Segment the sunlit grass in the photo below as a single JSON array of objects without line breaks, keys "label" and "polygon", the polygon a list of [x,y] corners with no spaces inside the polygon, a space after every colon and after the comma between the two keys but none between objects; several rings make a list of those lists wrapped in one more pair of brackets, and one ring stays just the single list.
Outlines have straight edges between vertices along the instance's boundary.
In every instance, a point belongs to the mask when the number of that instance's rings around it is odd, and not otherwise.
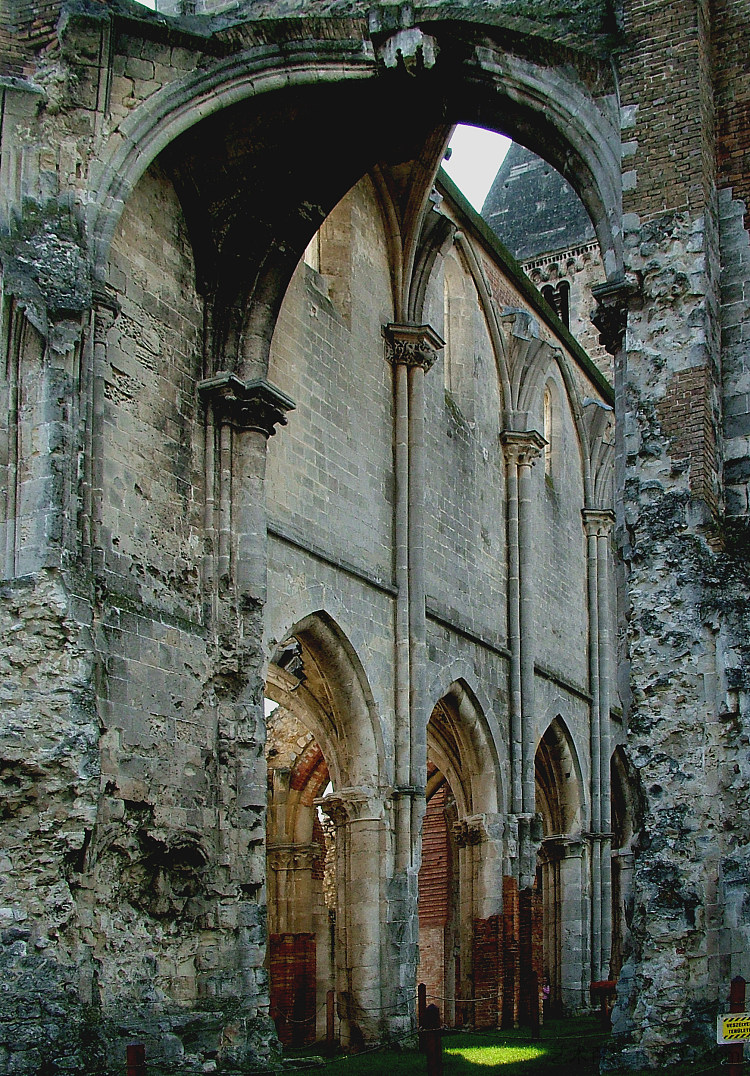
[{"label": "sunlit grass", "polygon": [[[443,1039],[443,1076],[478,1076],[493,1069],[507,1076],[598,1076],[598,1048],[607,1036],[595,1019],[589,1017],[555,1021],[541,1030],[541,1040],[533,1041],[528,1028],[493,1032],[447,1032]],[[426,1056],[411,1048],[379,1050],[325,1060],[319,1057],[307,1071],[329,1072],[333,1076],[426,1076]],[[317,1052],[312,1047],[307,1050],[288,1050],[287,1057],[295,1056],[303,1066],[302,1054]]]},{"label": "sunlit grass", "polygon": [[[443,1076],[482,1076],[492,1071],[503,1076],[599,1076],[599,1050],[609,1036],[595,1016],[551,1020],[541,1030],[539,1039],[534,1041],[529,1028],[488,1032],[447,1032],[443,1038]],[[316,1072],[324,1076],[427,1076],[426,1058],[410,1045],[399,1048],[372,1049],[362,1053],[325,1058],[320,1056],[320,1046],[286,1051],[287,1059],[295,1058],[297,1066],[289,1072]],[[663,1076],[718,1076],[725,1071],[719,1059],[714,1064],[707,1058],[701,1062],[681,1064],[662,1069]],[[619,1076],[654,1076],[651,1072],[624,1073]]]},{"label": "sunlit grass", "polygon": [[478,1045],[448,1040],[444,1046],[444,1057],[449,1058],[460,1058],[473,1066],[492,1067],[520,1062],[528,1062],[548,1057],[549,1051],[546,1047],[538,1045],[483,1043]]}]

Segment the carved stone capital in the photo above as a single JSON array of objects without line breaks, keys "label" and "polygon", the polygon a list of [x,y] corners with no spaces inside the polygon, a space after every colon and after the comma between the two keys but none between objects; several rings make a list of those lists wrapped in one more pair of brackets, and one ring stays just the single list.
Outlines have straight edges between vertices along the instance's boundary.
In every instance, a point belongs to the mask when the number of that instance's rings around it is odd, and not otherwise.
[{"label": "carved stone capital", "polygon": [[533,466],[542,454],[547,443],[544,437],[536,431],[519,432],[507,430],[501,433],[500,437],[504,450],[507,463],[514,463],[519,466],[524,465]]},{"label": "carved stone capital", "polygon": [[361,821],[378,821],[382,815],[382,806],[377,799],[374,790],[363,786],[345,788],[315,800],[314,804],[322,810],[334,824],[337,828],[343,825]]},{"label": "carved stone capital", "polygon": [[548,861],[557,861],[569,858],[580,858],[583,850],[583,842],[580,837],[558,834],[543,838],[540,848],[540,856]]},{"label": "carved stone capital", "polygon": [[405,365],[409,367],[421,367],[426,371],[430,369],[437,357],[437,352],[444,348],[446,342],[428,325],[408,325],[387,324],[383,330],[387,345],[388,360],[395,365]]},{"label": "carved stone capital", "polygon": [[295,408],[295,404],[287,395],[263,378],[244,381],[230,373],[221,373],[212,378],[198,382],[198,391],[204,402],[212,404],[217,420],[220,424],[228,424],[240,430],[256,430],[268,437],[274,435],[276,425],[287,425],[286,412]]},{"label": "carved stone capital", "polygon": [[614,522],[614,515],[611,510],[591,509],[582,509],[582,515],[586,536],[607,537],[610,535]]},{"label": "carved stone capital", "polygon": [[454,823],[452,828],[455,841],[459,847],[473,846],[481,843],[487,839],[487,832],[485,828],[483,816],[479,815],[461,819]]},{"label": "carved stone capital", "polygon": [[312,870],[316,857],[320,855],[321,848],[316,842],[305,845],[298,844],[282,845],[269,845],[267,851],[269,868],[277,872],[296,870]]},{"label": "carved stone capital", "polygon": [[591,288],[597,306],[591,317],[593,323],[600,333],[599,342],[610,354],[614,355],[623,348],[627,323],[627,314],[631,301],[640,294],[640,287],[635,277],[630,275],[617,280],[609,281]]}]

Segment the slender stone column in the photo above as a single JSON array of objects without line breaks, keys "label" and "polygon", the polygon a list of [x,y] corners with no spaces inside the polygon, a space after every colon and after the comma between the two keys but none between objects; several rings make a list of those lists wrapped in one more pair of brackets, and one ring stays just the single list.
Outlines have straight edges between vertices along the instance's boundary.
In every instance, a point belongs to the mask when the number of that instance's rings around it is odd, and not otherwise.
[{"label": "slender stone column", "polygon": [[509,430],[500,434],[506,457],[508,500],[508,562],[509,566],[508,595],[509,647],[511,651],[511,758],[512,769],[513,813],[519,815],[519,835],[521,843],[522,886],[532,884],[529,875],[533,868],[530,855],[531,819],[535,811],[534,754],[535,745],[534,666],[535,655],[533,537],[531,469],[547,443],[537,431],[520,432]]},{"label": "slender stone column", "polygon": [[611,643],[610,630],[611,622],[610,599],[610,537],[613,517],[607,512],[601,522],[597,536],[599,627],[600,648],[599,653],[600,715],[602,724],[601,749],[601,821],[602,917],[602,963],[605,976],[610,977],[609,969],[612,945],[612,888],[611,865],[612,833],[611,798],[611,666]]},{"label": "slender stone column", "polygon": [[383,806],[374,789],[359,787],[344,789],[315,801],[333,822],[336,828],[336,988],[342,1045],[356,1045],[378,1037],[390,1011],[381,988],[382,978],[380,934],[380,870],[384,821]]},{"label": "slender stone column", "polygon": [[[264,483],[267,439],[275,433],[275,426],[287,424],[285,413],[296,406],[291,399],[263,378],[244,382],[229,372],[199,382],[198,389],[219,428],[219,575],[233,578],[241,599],[265,600],[266,586],[266,522]],[[213,489],[207,497],[213,499]],[[230,536],[234,539],[231,549]]]},{"label": "slender stone column", "polygon": [[[389,358],[395,369],[396,468],[396,541],[398,594],[396,651],[397,711],[396,715],[398,842],[396,860],[401,869],[418,865],[419,836],[424,807],[424,789],[426,781],[426,728],[429,717],[426,693],[426,631],[424,553],[424,376],[433,364],[444,342],[430,326],[388,324],[385,329]],[[408,682],[408,711],[403,710]],[[402,846],[408,832],[409,853]],[[409,633],[404,647],[403,629]],[[408,775],[406,787],[401,782]],[[408,802],[408,831],[406,820]]]},{"label": "slender stone column", "polygon": [[576,1012],[586,1001],[585,940],[584,858],[584,846],[582,841],[566,837],[561,843],[562,856],[559,866],[560,873],[561,969],[561,1000],[566,1009]]},{"label": "slender stone column", "polygon": [[92,310],[93,332],[92,368],[89,403],[90,443],[85,466],[87,474],[87,494],[85,500],[88,519],[88,533],[83,539],[88,542],[90,554],[90,567],[94,570],[101,570],[103,555],[101,541],[104,477],[104,393],[107,351],[107,336],[119,312],[118,304],[103,292],[97,292],[95,296]]},{"label": "slender stone column", "polygon": [[587,541],[588,557],[589,645],[590,689],[592,698],[591,721],[591,790],[592,882],[591,969],[592,979],[599,980],[606,974],[610,959],[612,935],[611,883],[611,818],[610,757],[611,753],[610,714],[609,555],[609,537],[613,520],[612,512],[585,508],[582,513]]}]

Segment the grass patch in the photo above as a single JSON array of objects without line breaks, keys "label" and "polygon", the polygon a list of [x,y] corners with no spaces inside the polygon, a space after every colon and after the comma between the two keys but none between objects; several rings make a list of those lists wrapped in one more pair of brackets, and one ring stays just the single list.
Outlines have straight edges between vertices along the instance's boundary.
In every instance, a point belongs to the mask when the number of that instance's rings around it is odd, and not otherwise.
[{"label": "grass patch", "polygon": [[[597,1017],[587,1016],[547,1021],[538,1041],[533,1041],[528,1029],[486,1032],[446,1032],[443,1038],[443,1076],[488,1076],[491,1072],[501,1076],[599,1076],[599,1056],[601,1047],[608,1037]],[[426,1058],[414,1048],[382,1048],[355,1054],[322,1059],[319,1046],[287,1051],[287,1058],[296,1060],[288,1072],[314,1071],[324,1076],[426,1076]],[[695,1063],[685,1062],[658,1070],[666,1076],[725,1076],[726,1068],[722,1068],[722,1058],[713,1059],[710,1055]],[[627,1072],[616,1076],[655,1076],[652,1072]]]},{"label": "grass patch", "polygon": [[[532,1041],[528,1029],[486,1032],[448,1032],[443,1039],[443,1058],[444,1076],[481,1076],[490,1070],[501,1071],[504,1076],[531,1076],[538,1073],[559,1076],[597,1076],[599,1048],[607,1036],[596,1019],[584,1017],[552,1021],[542,1029],[540,1041]],[[289,1051],[289,1056],[294,1055],[297,1063],[292,1071],[316,1071],[338,1076],[426,1076],[426,1059],[415,1048],[381,1049],[354,1055],[341,1055],[321,1063],[319,1059],[304,1070],[301,1051]]]}]

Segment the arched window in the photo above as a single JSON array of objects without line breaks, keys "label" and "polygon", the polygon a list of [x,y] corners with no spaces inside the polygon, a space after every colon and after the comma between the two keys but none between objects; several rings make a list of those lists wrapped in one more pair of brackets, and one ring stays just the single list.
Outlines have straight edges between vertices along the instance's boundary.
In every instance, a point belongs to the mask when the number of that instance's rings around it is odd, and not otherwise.
[{"label": "arched window", "polygon": [[549,284],[545,285],[541,290],[545,300],[551,308],[557,315],[566,328],[570,328],[570,283],[564,280],[559,282],[557,286]]}]

